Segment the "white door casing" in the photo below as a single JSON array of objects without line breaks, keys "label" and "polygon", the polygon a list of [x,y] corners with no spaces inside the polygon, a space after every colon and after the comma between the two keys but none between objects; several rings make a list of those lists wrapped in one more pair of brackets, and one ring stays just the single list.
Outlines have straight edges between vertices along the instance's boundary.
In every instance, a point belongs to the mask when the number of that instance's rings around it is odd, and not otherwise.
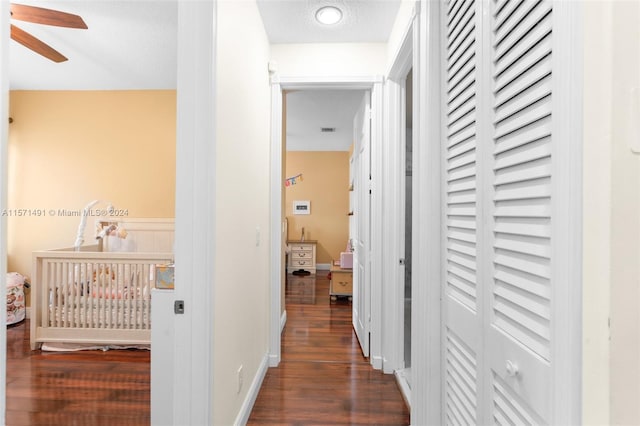
[{"label": "white door casing", "polygon": [[[385,80],[385,107],[386,139],[384,143],[385,161],[383,165],[384,171],[384,183],[383,254],[382,258],[384,279],[387,285],[383,286],[383,301],[384,323],[383,368],[385,373],[390,373],[403,368],[404,350],[404,268],[400,261],[404,256],[405,210],[405,171],[406,163],[405,148],[406,128],[405,124],[406,110],[406,78],[410,70],[417,69],[416,56],[413,49],[414,39],[417,35],[416,12],[415,7],[401,44]],[[417,99],[416,93],[414,89],[414,99]]]},{"label": "white door casing", "polygon": [[371,298],[370,276],[371,218],[371,109],[370,92],[366,92],[353,121],[354,141],[354,196],[355,200],[354,207],[355,239],[354,244],[354,264],[353,268],[354,276],[352,314],[353,326],[364,356],[369,357],[370,304]]},{"label": "white door casing", "polygon": [[[371,90],[372,124],[373,163],[372,174],[374,183],[382,180],[381,169],[382,154],[379,148],[382,143],[382,76],[361,77],[343,76],[320,77],[314,76],[301,76],[291,77],[272,74],[271,78],[272,90],[272,107],[271,166],[270,179],[272,183],[270,202],[272,219],[270,226],[270,235],[281,235],[281,224],[279,219],[282,212],[281,203],[282,189],[280,172],[281,168],[281,159],[277,156],[282,147],[282,92],[288,90]],[[281,293],[281,280],[278,256],[271,254],[271,271],[270,347],[269,351],[270,366],[276,366],[280,358],[279,350],[281,339],[280,331]],[[381,344],[382,308],[382,280],[380,274],[371,278],[371,303],[373,326],[370,331],[371,339],[370,359],[374,368],[382,368]],[[379,192],[371,198],[374,206],[372,214],[374,223],[378,223],[382,215],[382,199]],[[382,256],[381,244],[373,244],[371,258],[378,259]],[[380,241],[382,233],[381,229],[373,229],[372,241]],[[380,262],[377,262],[375,267],[380,269]]]},{"label": "white door casing", "polygon": [[[7,207],[7,193],[8,189],[7,176],[8,134],[9,100],[9,60],[8,62],[10,33],[9,27],[10,19],[9,1],[0,1],[0,8],[0,174],[0,210],[4,211]],[[4,425],[6,409],[6,304],[1,302],[0,313],[0,422]],[[3,214],[0,218],[0,274],[5,274],[7,270],[7,219]],[[6,287],[3,283],[0,287],[0,300],[6,300]]]},{"label": "white door casing", "polygon": [[176,146],[176,186],[175,253],[176,277],[175,296],[177,300],[184,300],[185,314],[174,315],[175,327],[174,360],[173,377],[173,424],[211,424],[213,417],[212,409],[213,393],[213,346],[215,246],[215,166],[215,110],[216,5],[215,0],[192,2],[178,2],[177,139]]}]

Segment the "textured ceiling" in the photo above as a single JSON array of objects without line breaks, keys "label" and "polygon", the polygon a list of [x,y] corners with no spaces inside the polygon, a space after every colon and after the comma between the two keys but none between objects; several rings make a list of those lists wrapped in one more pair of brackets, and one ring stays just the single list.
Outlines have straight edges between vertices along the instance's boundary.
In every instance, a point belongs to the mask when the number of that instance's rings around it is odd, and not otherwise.
[{"label": "textured ceiling", "polygon": [[[177,33],[177,0],[16,0],[17,3],[49,8],[80,15],[88,25],[88,30],[73,29],[34,24],[13,20],[13,24],[34,35],[70,59],[66,62],[55,64],[13,41],[10,43],[9,60],[10,89],[15,90],[120,90],[143,89],[176,89]],[[258,5],[269,38],[272,43],[338,42],[387,42],[401,0],[258,0]],[[344,20],[332,28],[315,22],[314,15],[318,8],[333,3],[345,11]],[[243,0],[221,0],[226,1],[247,1]]]},{"label": "textured ceiling", "polygon": [[[364,95],[364,91],[356,90],[306,90],[287,93],[287,131],[287,151],[348,151],[353,139],[353,119]],[[322,127],[331,127],[337,130],[331,133],[320,132]]]},{"label": "textured ceiling", "polygon": [[[383,42],[387,41],[400,5],[400,0],[257,0],[258,6],[268,35],[271,43],[347,42]],[[315,19],[315,13],[320,7],[329,5],[338,6],[343,12],[343,20],[335,25],[329,26],[318,23]]]},{"label": "textured ceiling", "polygon": [[177,29],[177,0],[144,1],[136,0],[123,1],[119,0],[18,0],[17,3],[49,8],[80,15],[86,22],[88,29],[82,30],[48,26],[12,20],[13,24],[37,37],[67,57],[68,61],[56,64],[13,41],[10,44],[9,71],[10,85],[11,90],[108,90],[151,89],[176,89]]}]

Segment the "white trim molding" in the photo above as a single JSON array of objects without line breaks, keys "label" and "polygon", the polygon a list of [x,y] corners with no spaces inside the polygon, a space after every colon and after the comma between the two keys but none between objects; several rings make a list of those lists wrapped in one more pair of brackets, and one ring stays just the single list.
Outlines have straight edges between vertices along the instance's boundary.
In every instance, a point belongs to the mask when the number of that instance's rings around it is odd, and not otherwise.
[{"label": "white trim molding", "polygon": [[412,310],[412,359],[411,374],[412,400],[417,402],[411,406],[411,424],[442,424],[442,408],[441,299],[441,165],[440,128],[441,124],[440,85],[440,2],[429,1],[420,3],[417,24],[418,28],[414,41],[414,52],[419,70],[414,71],[413,82],[419,97],[414,114],[418,119],[414,124],[413,215],[422,219],[414,221],[412,256],[420,261],[414,261],[412,272],[412,304],[421,308]]},{"label": "white trim molding", "polygon": [[185,314],[175,315],[174,363],[173,374],[174,395],[173,404],[173,424],[213,424],[213,340],[215,277],[215,228],[216,170],[211,165],[216,163],[215,117],[216,81],[216,1],[178,2],[177,106],[175,252],[176,277],[175,298],[184,301]]},{"label": "white trim molding", "polygon": [[552,332],[555,336],[552,341],[552,419],[554,424],[582,424],[582,272],[583,183],[582,178],[583,152],[583,49],[582,6],[580,2],[565,2],[555,1],[553,5],[553,44],[552,68],[553,76],[552,99],[553,123],[552,134],[555,141],[552,146],[552,174],[554,181],[552,188],[552,236],[552,261],[556,265],[552,270],[552,281],[560,285],[552,285],[552,308],[551,317],[556,319]]},{"label": "white trim molding", "polygon": [[[7,177],[8,136],[9,98],[9,60],[10,20],[10,6],[8,1],[0,1],[0,209],[5,210],[7,206],[7,194],[8,190]],[[2,284],[0,288],[0,306],[0,358],[3,362],[0,362],[0,423],[4,423],[6,408],[6,306],[6,285]],[[7,218],[3,215],[0,219],[0,273],[6,274],[7,268]]]},{"label": "white trim molding", "polygon": [[234,426],[246,425],[249,419],[252,410],[260,390],[263,381],[266,375],[268,368],[268,354],[265,354],[252,381],[251,385],[244,400],[237,416],[234,422]]},{"label": "white trim molding", "polygon": [[270,199],[270,304],[271,312],[269,346],[269,367],[278,367],[281,357],[281,317],[282,307],[283,257],[283,236],[282,185],[283,170],[282,157],[283,144],[282,137],[283,131],[282,127],[283,119],[283,97],[282,88],[279,83],[274,83],[278,76],[274,74],[271,78],[271,107],[270,176],[270,186],[271,190]]},{"label": "white trim molding", "polygon": [[[323,90],[343,89],[348,90],[371,90],[375,100],[372,104],[372,115],[378,123],[374,127],[374,131],[379,133],[371,136],[378,144],[382,144],[382,85],[385,79],[381,76],[365,76],[361,77],[345,76],[320,77],[316,76],[279,76],[274,73],[271,77],[272,98],[271,109],[272,116],[271,151],[271,172],[270,176],[271,188],[270,202],[271,212],[270,234],[272,239],[271,244],[271,287],[270,292],[271,304],[269,366],[276,367],[280,361],[281,325],[281,279],[280,258],[281,244],[282,190],[281,178],[282,162],[281,152],[282,148],[282,126],[283,104],[282,93],[286,90],[302,90],[306,89]],[[378,274],[376,284],[376,289],[371,289],[376,302],[376,311],[371,313],[372,317],[376,316],[376,329],[372,330],[371,342],[380,342],[382,316],[381,307],[381,293],[382,279]],[[377,352],[372,352],[370,359],[375,368],[382,368],[381,344],[377,343]],[[379,259],[381,250],[379,246],[372,258]],[[379,226],[381,222],[382,211],[378,211],[376,219]],[[382,209],[382,201],[378,200],[375,205]],[[380,244],[380,237],[374,237],[374,241]],[[379,166],[377,179],[382,179]],[[375,268],[381,268],[378,261]],[[377,155],[381,157],[379,146]],[[376,184],[381,188],[382,181]],[[381,235],[381,230],[376,231]]]},{"label": "white trim molding", "polygon": [[283,332],[286,325],[287,319],[287,312],[288,311],[284,310],[281,316],[280,327],[280,333],[282,333]]}]

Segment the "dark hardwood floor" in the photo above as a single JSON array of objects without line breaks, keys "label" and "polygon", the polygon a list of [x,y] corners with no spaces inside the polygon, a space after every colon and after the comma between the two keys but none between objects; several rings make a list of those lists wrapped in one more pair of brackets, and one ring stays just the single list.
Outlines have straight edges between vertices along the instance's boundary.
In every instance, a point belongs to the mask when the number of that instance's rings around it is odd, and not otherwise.
[{"label": "dark hardwood floor", "polygon": [[7,377],[6,426],[39,425],[91,426],[114,425],[150,425],[150,352],[146,350],[85,351],[66,353],[31,351],[29,345],[29,323],[25,322],[7,328]]},{"label": "dark hardwood floor", "polygon": [[[287,289],[287,308],[288,318],[282,341],[282,361],[279,367],[269,369],[249,421],[250,425],[323,425],[350,424],[409,425],[409,414],[392,375],[385,375],[373,369],[362,355],[351,325],[351,304],[345,299],[330,304],[327,280],[323,272],[317,278],[289,279]],[[150,351],[140,350],[85,351],[72,353],[32,352],[29,347],[29,321],[7,328],[7,403],[6,426],[34,425],[97,426],[150,425]]]},{"label": "dark hardwood floor", "polygon": [[409,413],[396,384],[394,377],[372,369],[367,359],[363,357],[351,324],[351,303],[343,298],[332,304],[329,298],[329,282],[324,271],[316,276],[302,278],[289,275],[286,294],[287,323],[282,337],[282,360],[279,366],[268,370],[248,423],[250,425],[366,425],[409,425]]}]

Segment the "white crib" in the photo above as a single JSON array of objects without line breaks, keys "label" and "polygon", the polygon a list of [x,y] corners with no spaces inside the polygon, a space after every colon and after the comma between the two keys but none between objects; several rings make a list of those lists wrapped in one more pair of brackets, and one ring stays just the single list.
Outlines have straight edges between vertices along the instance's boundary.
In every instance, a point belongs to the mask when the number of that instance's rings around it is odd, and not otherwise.
[{"label": "white crib", "polygon": [[138,247],[156,252],[119,252],[101,251],[102,244],[83,246],[81,252],[70,248],[33,252],[33,271],[31,292],[31,349],[37,349],[42,343],[65,343],[103,345],[139,345],[150,344],[151,316],[151,291],[155,283],[155,265],[173,263],[171,248],[173,244],[173,221],[169,224],[158,220],[146,221],[140,219],[135,222],[141,230],[130,224],[129,232]]}]

